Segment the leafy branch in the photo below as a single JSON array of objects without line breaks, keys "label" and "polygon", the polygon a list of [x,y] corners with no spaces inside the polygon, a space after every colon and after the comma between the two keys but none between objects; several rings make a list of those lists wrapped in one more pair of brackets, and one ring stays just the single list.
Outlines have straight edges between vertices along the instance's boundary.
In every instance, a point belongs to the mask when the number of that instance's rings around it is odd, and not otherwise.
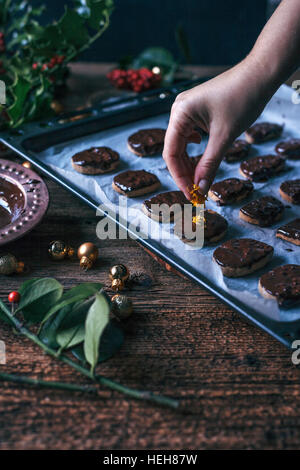
[{"label": "leafy branch", "polygon": [[[96,366],[114,355],[120,348],[124,339],[122,330],[110,318],[110,302],[99,283],[85,283],[77,286],[64,293],[61,284],[53,278],[35,279],[24,282],[19,291],[21,298],[18,306],[12,313],[4,303],[0,300],[0,320],[4,320],[12,326],[14,330],[21,334],[38,346],[47,354],[68,365],[95,383],[133,398],[167,406],[175,409],[179,408],[179,402],[171,398],[155,394],[151,392],[132,389],[106,377],[95,373]],[[18,383],[71,390],[88,391],[93,391],[93,389],[60,382],[50,382],[2,373],[0,379]],[[37,335],[29,327],[34,324],[40,326]],[[77,360],[71,359],[70,352]],[[89,363],[90,369],[85,365]]]},{"label": "leafy branch", "polygon": [[5,81],[7,92],[7,105],[0,107],[1,127],[17,127],[25,122],[34,120],[53,114],[51,104],[58,88],[65,84],[68,73],[68,63],[92,45],[105,31],[109,26],[111,13],[113,9],[113,0],[73,0],[73,8],[66,7],[63,16],[57,21],[43,27],[39,24],[38,19],[46,7],[33,8],[26,0],[0,0],[0,31],[3,36],[3,51],[0,43],[0,67],[1,79]]}]

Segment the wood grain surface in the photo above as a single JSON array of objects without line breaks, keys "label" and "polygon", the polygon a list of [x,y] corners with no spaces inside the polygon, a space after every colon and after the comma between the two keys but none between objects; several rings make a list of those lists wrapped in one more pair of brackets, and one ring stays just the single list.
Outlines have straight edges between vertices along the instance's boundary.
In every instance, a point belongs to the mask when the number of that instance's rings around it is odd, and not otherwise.
[{"label": "wood grain surface", "polygon": [[[51,203],[47,214],[41,224],[23,239],[7,246],[7,250],[25,262],[30,271],[21,275],[1,278],[0,295],[3,300],[11,290],[16,290],[23,281],[32,277],[48,276],[57,278],[67,288],[84,281],[100,281],[109,286],[108,273],[110,266],[119,262],[126,264],[132,272],[142,272],[151,276],[153,282],[150,288],[135,288],[127,292],[134,304],[134,315],[126,324],[126,342],[117,355],[98,369],[102,374],[133,387],[150,390],[180,399],[189,413],[182,413],[125,398],[118,393],[99,387],[99,394],[95,397],[71,392],[40,390],[0,382],[0,449],[299,449],[300,429],[300,372],[291,362],[291,353],[276,341],[253,326],[249,325],[235,313],[201,288],[190,281],[164,269],[134,241],[97,241],[95,231],[98,220],[94,212],[55,183],[46,180],[50,193]],[[0,339],[5,341],[7,349],[7,365],[0,366],[3,371],[47,379],[84,383],[89,383],[68,367],[48,357],[22,337],[14,334],[7,326],[0,324]],[[97,265],[87,273],[81,272],[76,259],[58,262],[49,259],[47,253],[48,243],[55,239],[62,239],[77,248],[84,241],[93,241],[99,246],[100,256]]]}]

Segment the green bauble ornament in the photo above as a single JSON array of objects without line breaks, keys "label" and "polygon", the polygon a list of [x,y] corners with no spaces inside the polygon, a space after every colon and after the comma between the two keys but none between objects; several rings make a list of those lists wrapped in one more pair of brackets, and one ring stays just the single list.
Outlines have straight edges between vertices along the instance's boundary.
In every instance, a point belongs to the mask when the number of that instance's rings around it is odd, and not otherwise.
[{"label": "green bauble ornament", "polygon": [[117,294],[112,297],[112,312],[118,319],[122,320],[127,318],[131,315],[133,311],[133,307],[132,302],[128,297],[124,295]]},{"label": "green bauble ornament", "polygon": [[7,275],[9,275],[15,273],[18,267],[18,263],[16,257],[9,253],[4,254],[0,255],[0,274]]}]

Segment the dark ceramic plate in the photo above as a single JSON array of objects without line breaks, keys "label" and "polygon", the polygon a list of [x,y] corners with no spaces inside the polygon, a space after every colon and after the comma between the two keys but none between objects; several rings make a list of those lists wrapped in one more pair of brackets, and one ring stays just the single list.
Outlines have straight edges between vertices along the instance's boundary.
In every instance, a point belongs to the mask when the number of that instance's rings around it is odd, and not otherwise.
[{"label": "dark ceramic plate", "polygon": [[42,219],[48,207],[49,201],[49,195],[46,185],[38,174],[33,171],[11,161],[0,159],[0,246],[1,246],[23,236],[35,227]]}]

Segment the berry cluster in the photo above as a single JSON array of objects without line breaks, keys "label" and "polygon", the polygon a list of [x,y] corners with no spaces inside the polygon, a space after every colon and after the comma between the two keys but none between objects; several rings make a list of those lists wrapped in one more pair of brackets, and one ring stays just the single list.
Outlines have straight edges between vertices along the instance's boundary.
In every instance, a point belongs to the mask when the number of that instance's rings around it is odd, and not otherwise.
[{"label": "berry cluster", "polygon": [[2,32],[0,32],[0,53],[4,53],[6,50],[5,42],[4,33]]},{"label": "berry cluster", "polygon": [[62,64],[65,59],[65,57],[64,55],[58,56],[60,55],[56,55],[52,57],[48,63],[41,64],[36,62],[34,64],[33,62],[32,68],[35,70],[39,69],[43,71],[49,70],[53,68],[55,65],[59,65]]},{"label": "berry cluster", "polygon": [[154,73],[150,70],[146,68],[139,69],[130,69],[126,70],[116,69],[108,73],[107,77],[115,87],[122,89],[134,90],[132,91],[136,92],[140,92],[148,90],[154,88],[160,84],[161,80],[161,75]]},{"label": "berry cluster", "polygon": [[0,75],[2,75],[6,73],[6,71],[3,65],[3,61],[1,59],[0,61]]}]

